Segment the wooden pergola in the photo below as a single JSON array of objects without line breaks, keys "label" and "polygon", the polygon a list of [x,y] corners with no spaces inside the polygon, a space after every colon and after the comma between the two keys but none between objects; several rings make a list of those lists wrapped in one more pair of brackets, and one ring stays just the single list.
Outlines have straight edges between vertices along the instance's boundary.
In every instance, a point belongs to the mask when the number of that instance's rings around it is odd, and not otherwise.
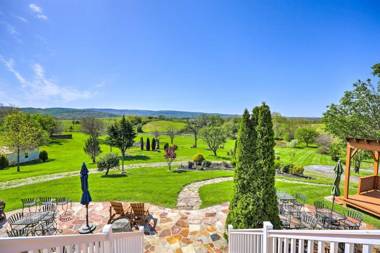
[{"label": "wooden pergola", "polygon": [[[379,169],[380,147],[380,140],[363,139],[351,138],[347,138],[347,145],[346,164],[344,186],[344,195],[340,200],[346,204],[377,216],[380,217],[380,184]],[[357,194],[353,195],[349,195],[350,176],[351,160],[359,150],[370,151],[374,160],[373,175],[359,178],[359,183],[358,190]]]}]

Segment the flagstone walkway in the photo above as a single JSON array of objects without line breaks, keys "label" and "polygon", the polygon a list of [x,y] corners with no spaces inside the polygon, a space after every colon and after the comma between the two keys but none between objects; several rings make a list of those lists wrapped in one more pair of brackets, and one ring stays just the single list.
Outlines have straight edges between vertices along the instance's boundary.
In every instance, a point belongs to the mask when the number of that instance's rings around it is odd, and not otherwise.
[{"label": "flagstone walkway", "polygon": [[211,184],[219,183],[227,181],[230,181],[234,178],[230,177],[224,177],[222,178],[218,178],[207,180],[196,182],[185,186],[179,194],[178,197],[177,204],[177,208],[181,210],[195,210],[200,208],[201,204],[201,200],[199,194],[199,188],[206,185]]}]

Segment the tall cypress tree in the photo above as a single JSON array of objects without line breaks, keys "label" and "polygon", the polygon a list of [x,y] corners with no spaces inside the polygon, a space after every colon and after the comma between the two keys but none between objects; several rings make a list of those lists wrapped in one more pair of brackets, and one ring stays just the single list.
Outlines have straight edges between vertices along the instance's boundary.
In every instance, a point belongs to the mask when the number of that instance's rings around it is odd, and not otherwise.
[{"label": "tall cypress tree", "polygon": [[156,140],[153,136],[152,140],[152,144],[151,147],[152,151],[155,151],[156,147]]},{"label": "tall cypress tree", "polygon": [[150,151],[150,140],[151,139],[147,138],[146,143],[146,151]]},{"label": "tall cypress tree", "polygon": [[140,139],[140,149],[143,150],[144,150],[144,141],[142,136]]},{"label": "tall cypress tree", "polygon": [[275,144],[271,112],[269,106],[263,103],[259,109],[258,118],[256,129],[257,137],[256,149],[257,155],[257,167],[261,169],[259,178],[260,186],[259,192],[264,199],[262,200],[263,212],[260,218],[264,221],[270,221],[276,229],[280,227],[280,223],[275,183],[275,172],[274,163],[275,157],[274,148]]},{"label": "tall cypress tree", "polygon": [[230,212],[227,219],[227,224],[231,224],[236,228],[245,228],[252,227],[250,222],[255,220],[255,218],[251,217],[250,213],[255,214],[255,203],[252,203],[255,185],[254,184],[254,180],[252,175],[255,171],[254,167],[255,163],[255,149],[256,147],[255,142],[256,136],[254,123],[247,109],[245,110],[242,117],[237,140],[236,155],[236,165],[234,177],[234,196],[230,204]]},{"label": "tall cypress tree", "polygon": [[230,212],[227,220],[227,224],[231,224],[236,228],[255,228],[262,227],[264,221],[271,221],[275,227],[279,227],[279,223],[276,194],[274,186],[274,142],[272,126],[269,107],[265,105],[253,108],[252,115],[245,109],[241,122],[237,141],[236,154],[236,166],[234,178],[234,196],[230,204]]}]

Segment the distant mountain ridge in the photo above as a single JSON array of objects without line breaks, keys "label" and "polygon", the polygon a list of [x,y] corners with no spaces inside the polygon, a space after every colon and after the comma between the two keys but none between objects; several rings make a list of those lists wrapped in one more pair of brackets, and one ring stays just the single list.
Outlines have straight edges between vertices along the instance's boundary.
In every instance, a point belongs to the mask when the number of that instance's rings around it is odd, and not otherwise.
[{"label": "distant mountain ridge", "polygon": [[227,114],[213,113],[191,112],[186,111],[164,110],[160,110],[156,111],[152,110],[125,109],[96,108],[79,109],[69,108],[40,108],[26,107],[21,109],[22,111],[30,113],[34,113],[47,114],[58,118],[65,119],[77,119],[85,117],[95,117],[99,118],[114,117],[125,115],[147,116],[157,117],[162,116],[170,118],[194,118],[199,116],[203,114],[214,115],[218,115],[222,117],[233,117],[239,115]]}]

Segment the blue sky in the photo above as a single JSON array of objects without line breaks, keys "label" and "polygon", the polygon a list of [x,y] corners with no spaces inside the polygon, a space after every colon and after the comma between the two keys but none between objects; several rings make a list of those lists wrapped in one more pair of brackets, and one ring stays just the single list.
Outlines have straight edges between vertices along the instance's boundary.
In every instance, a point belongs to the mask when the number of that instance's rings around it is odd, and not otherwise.
[{"label": "blue sky", "polygon": [[354,81],[371,77],[370,65],[380,62],[380,2],[359,0],[279,1],[198,1],[192,0],[170,1],[159,0],[143,1],[73,1],[65,0],[43,1],[12,1],[0,0],[0,103],[21,106],[48,107],[103,108],[149,109],[156,110],[163,109],[231,113],[241,113],[245,107],[251,108],[263,101],[268,103],[274,111],[290,116],[320,116],[328,104],[338,101],[344,90],[350,89]]}]

